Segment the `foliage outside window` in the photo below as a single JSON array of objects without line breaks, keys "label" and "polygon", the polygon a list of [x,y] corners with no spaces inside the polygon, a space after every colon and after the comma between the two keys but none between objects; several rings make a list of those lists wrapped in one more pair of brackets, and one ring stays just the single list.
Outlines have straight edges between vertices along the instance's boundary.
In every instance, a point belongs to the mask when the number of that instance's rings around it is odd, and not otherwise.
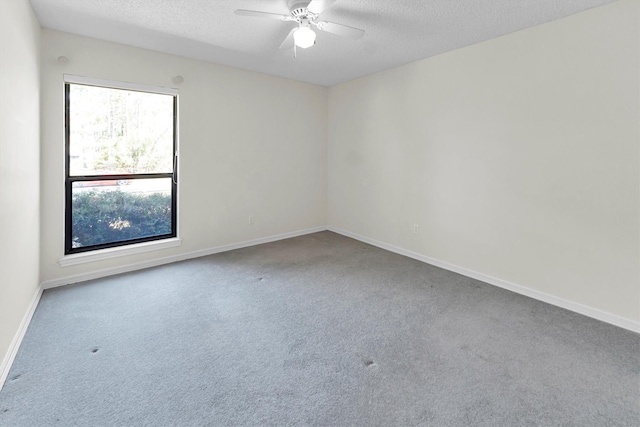
[{"label": "foliage outside window", "polygon": [[176,237],[176,118],[177,98],[175,94],[156,93],[66,82],[65,87],[65,108],[66,170],[65,250],[67,254],[167,238]]}]

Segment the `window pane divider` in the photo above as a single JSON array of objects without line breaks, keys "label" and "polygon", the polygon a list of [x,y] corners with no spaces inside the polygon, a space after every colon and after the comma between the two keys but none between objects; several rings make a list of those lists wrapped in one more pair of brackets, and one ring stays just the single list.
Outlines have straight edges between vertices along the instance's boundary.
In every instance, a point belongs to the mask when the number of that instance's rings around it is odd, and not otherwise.
[{"label": "window pane divider", "polygon": [[161,173],[139,174],[135,173],[129,174],[118,174],[96,175],[82,175],[70,176],[67,178],[71,181],[85,181],[102,180],[141,179],[166,178],[173,178],[173,173],[169,172],[167,173]]}]

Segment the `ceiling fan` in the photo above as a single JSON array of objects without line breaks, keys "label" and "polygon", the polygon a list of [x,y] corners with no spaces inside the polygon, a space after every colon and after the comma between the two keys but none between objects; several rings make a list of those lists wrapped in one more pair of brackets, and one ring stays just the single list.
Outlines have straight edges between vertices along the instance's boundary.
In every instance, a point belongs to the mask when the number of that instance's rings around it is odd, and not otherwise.
[{"label": "ceiling fan", "polygon": [[284,22],[296,22],[298,26],[292,29],[280,46],[280,49],[287,49],[293,47],[308,48],[315,44],[316,35],[311,26],[313,26],[322,31],[341,36],[357,39],[361,38],[365,34],[364,30],[344,25],[331,22],[318,20],[320,14],[327,8],[333,4],[336,0],[289,0],[288,5],[291,12],[287,15],[251,10],[238,9],[234,12],[238,15],[265,18],[280,20]]}]

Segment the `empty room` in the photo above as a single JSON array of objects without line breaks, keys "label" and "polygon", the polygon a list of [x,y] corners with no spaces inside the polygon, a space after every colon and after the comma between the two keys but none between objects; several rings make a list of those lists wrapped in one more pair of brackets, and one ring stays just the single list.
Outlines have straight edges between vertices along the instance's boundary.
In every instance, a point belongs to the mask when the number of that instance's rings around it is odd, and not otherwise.
[{"label": "empty room", "polygon": [[283,426],[640,426],[640,0],[406,0],[0,0],[0,426]]}]

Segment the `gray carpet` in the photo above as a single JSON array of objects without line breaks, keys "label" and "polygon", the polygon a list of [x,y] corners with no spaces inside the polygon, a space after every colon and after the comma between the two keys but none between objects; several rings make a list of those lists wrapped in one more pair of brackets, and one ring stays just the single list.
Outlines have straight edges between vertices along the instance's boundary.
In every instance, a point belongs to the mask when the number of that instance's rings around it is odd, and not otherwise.
[{"label": "gray carpet", "polygon": [[0,426],[135,426],[243,426],[302,425],[325,426],[640,426],[640,335],[328,232],[324,232],[45,291],[0,397]]}]

